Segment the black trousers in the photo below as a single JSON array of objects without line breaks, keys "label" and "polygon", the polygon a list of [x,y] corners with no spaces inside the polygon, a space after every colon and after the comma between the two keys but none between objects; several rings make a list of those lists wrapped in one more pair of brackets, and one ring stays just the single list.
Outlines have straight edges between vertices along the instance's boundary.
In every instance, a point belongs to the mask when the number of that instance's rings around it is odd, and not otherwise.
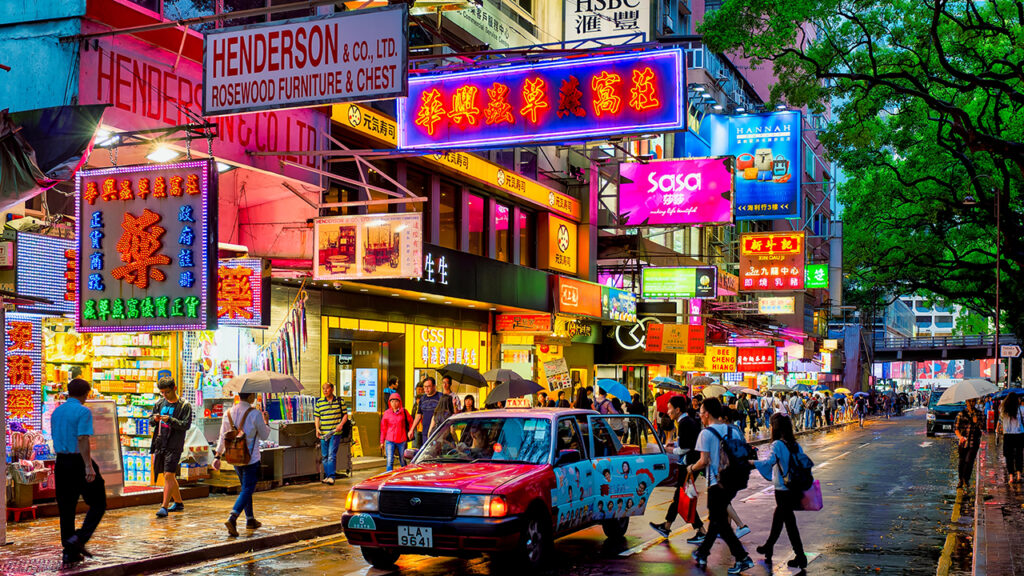
[{"label": "black trousers", "polygon": [[964,485],[968,484],[972,476],[977,454],[979,449],[979,445],[969,443],[965,446],[958,446],[959,462],[958,470],[959,482]]},{"label": "black trousers", "polygon": [[[686,481],[686,476],[685,467],[681,466],[678,472],[678,481],[673,496],[672,502],[666,514],[666,523],[672,524],[678,516],[678,508],[681,497],[681,493]],[[691,525],[696,530],[699,532],[703,531],[704,526],[699,514],[697,514],[695,520]]]},{"label": "black trousers", "polygon": [[1004,434],[1003,441],[1003,452],[1006,463],[1007,473],[1009,475],[1024,471],[1024,440],[1024,434]]},{"label": "black trousers", "polygon": [[794,512],[802,497],[802,493],[789,490],[775,490],[776,507],[774,511],[770,532],[765,545],[769,549],[773,548],[780,536],[784,526],[794,551],[798,557],[804,554],[801,537],[799,533]]},{"label": "black trousers", "polygon": [[736,560],[742,560],[748,556],[740,541],[730,526],[727,510],[736,492],[729,491],[716,484],[709,487],[707,496],[709,513],[709,521],[706,537],[696,551],[706,559],[714,543],[720,537],[725,541]]},{"label": "black trousers", "polygon": [[[71,536],[77,536],[78,546],[84,546],[92,536],[106,510],[106,498],[104,481],[95,462],[91,462],[95,472],[95,479],[91,482],[85,482],[85,467],[81,454],[58,454],[55,464],[55,488],[60,520],[61,540],[66,549],[68,540]],[[81,528],[75,531],[76,508],[80,496],[89,507]]]}]

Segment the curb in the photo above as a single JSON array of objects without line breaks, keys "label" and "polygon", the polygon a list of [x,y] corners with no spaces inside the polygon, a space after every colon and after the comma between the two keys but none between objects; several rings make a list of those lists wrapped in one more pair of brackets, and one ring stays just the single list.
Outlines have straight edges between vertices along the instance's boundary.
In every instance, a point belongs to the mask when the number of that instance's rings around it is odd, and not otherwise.
[{"label": "curb", "polygon": [[983,483],[982,478],[983,464],[987,464],[987,438],[986,441],[986,450],[976,462],[974,475],[976,487],[975,494],[974,527],[974,535],[972,553],[972,575],[977,576],[983,576],[987,574],[987,555],[984,551],[987,547],[986,514],[983,504]]}]

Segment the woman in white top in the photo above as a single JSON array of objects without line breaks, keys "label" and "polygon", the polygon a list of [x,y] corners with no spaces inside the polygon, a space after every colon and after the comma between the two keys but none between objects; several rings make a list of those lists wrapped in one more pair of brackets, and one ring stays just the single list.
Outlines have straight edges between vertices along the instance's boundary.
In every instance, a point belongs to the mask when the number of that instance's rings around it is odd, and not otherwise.
[{"label": "woman in white top", "polygon": [[260,475],[260,458],[259,441],[267,439],[270,434],[267,413],[252,406],[256,394],[244,393],[239,395],[239,402],[225,412],[220,431],[214,467],[219,470],[221,457],[225,450],[225,435],[235,427],[242,431],[250,451],[249,464],[234,467],[241,485],[237,499],[225,525],[229,534],[234,537],[238,536],[236,524],[237,519],[244,509],[247,518],[246,529],[254,530],[262,525],[254,517],[252,497]]},{"label": "woman in white top", "polygon": [[1003,452],[1006,464],[1007,474],[1007,481],[1020,483],[1024,464],[1024,426],[1022,422],[1024,409],[1021,405],[1019,397],[1016,393],[1010,393],[1004,401],[1001,409],[997,432],[1003,433]]}]

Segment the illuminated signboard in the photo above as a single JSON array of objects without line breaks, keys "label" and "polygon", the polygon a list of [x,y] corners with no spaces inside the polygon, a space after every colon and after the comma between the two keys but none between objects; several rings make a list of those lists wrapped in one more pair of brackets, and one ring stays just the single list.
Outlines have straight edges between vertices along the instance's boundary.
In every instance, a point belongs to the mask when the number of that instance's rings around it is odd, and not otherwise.
[{"label": "illuminated signboard", "polygon": [[602,316],[601,302],[602,298],[602,285],[586,282],[559,276],[555,280],[556,298],[559,313],[577,315],[598,318]]},{"label": "illuminated signboard", "polygon": [[417,367],[428,368],[438,368],[450,363],[466,364],[475,368],[480,368],[481,356],[486,352],[481,349],[482,334],[476,331],[434,327],[414,326],[414,348],[416,356],[415,362]]},{"label": "illuminated signboard", "polygon": [[578,228],[575,223],[545,212],[538,215],[538,242],[540,247],[538,251],[538,268],[545,269],[573,274],[577,273],[578,256],[577,251],[577,238]]},{"label": "illuminated signboard", "polygon": [[769,220],[783,218],[798,218],[800,214],[801,166],[801,112],[786,111],[765,114],[721,115],[709,115],[707,121],[711,127],[711,154],[719,156],[734,156],[736,173],[734,207],[736,220]]},{"label": "illuminated signboard", "polygon": [[704,327],[699,325],[650,323],[647,328],[645,347],[645,352],[659,352],[689,354],[705,354],[705,340]]},{"label": "illuminated signboard", "polygon": [[810,289],[827,289],[829,285],[829,275],[828,264],[814,264],[806,266],[805,281],[805,288]]},{"label": "illuminated signboard", "polygon": [[795,313],[795,297],[760,297],[758,300],[758,312],[762,314],[775,315],[783,315]]},{"label": "illuminated signboard", "polygon": [[615,321],[634,323],[637,321],[637,303],[636,296],[631,292],[626,291],[602,285],[601,289],[602,293],[602,318]]},{"label": "illuminated signboard", "polygon": [[496,317],[495,332],[531,332],[546,333],[551,332],[553,327],[551,314],[534,314],[530,315],[522,314],[500,314]]},{"label": "illuminated signboard", "polygon": [[682,224],[727,224],[732,222],[732,197],[733,183],[732,158],[697,158],[639,163],[624,163],[620,165],[620,176],[633,182],[620,183],[618,207],[621,225],[631,226],[642,225],[656,226]]},{"label": "illuminated signboard", "polygon": [[16,246],[16,291],[20,294],[44,298],[53,303],[18,307],[22,312],[54,312],[70,314],[75,312],[77,268],[77,244],[75,240],[28,233],[18,232]]},{"label": "illuminated signboard", "polygon": [[776,365],[776,349],[773,347],[747,347],[747,348],[737,348],[736,363],[737,371],[742,372],[774,372]]},{"label": "illuminated signboard", "polygon": [[268,326],[270,318],[270,293],[269,270],[264,274],[265,262],[257,258],[220,259],[217,271],[217,308],[218,326],[234,326],[257,327]]},{"label": "illuminated signboard", "polygon": [[726,346],[707,346],[705,354],[678,354],[677,358],[680,369],[686,371],[695,371],[725,373],[737,372],[736,364],[737,348]]},{"label": "illuminated signboard", "polygon": [[8,445],[10,424],[19,423],[30,429],[41,430],[41,391],[43,379],[42,372],[42,337],[41,316],[33,314],[17,313],[10,312],[5,315],[5,364],[6,416],[8,424]]},{"label": "illuminated signboard", "polygon": [[712,299],[717,296],[717,268],[713,266],[703,266],[699,267],[669,267],[659,268],[651,267],[642,269],[642,284],[641,297],[645,299],[668,298],[703,298]]},{"label": "illuminated signboard", "polygon": [[409,96],[398,103],[399,147],[407,149],[500,146],[544,142],[594,140],[603,136],[671,131],[683,128],[685,117],[683,53],[679,48],[591,58],[562,59],[545,63],[494,67],[489,69],[414,77],[409,79]]},{"label": "illuminated signboard", "polygon": [[758,233],[742,234],[740,240],[740,291],[798,291],[804,289],[804,248],[805,236],[804,232],[788,232],[786,233]]},{"label": "illuminated signboard", "polygon": [[210,159],[172,164],[130,166],[80,171],[76,182],[79,286],[77,327],[80,332],[205,330],[215,325],[216,311],[214,305],[216,285],[209,283],[215,272],[217,227],[210,222],[210,208],[217,206],[216,172]]},{"label": "illuminated signboard", "polygon": [[299,107],[353,100],[372,100],[404,95],[406,86],[408,11],[400,7],[356,10],[336,13],[325,16],[249,25],[209,31],[205,34],[203,54],[203,116],[210,116]]},{"label": "illuminated signboard", "polygon": [[316,249],[314,253],[314,278],[318,280],[370,279],[377,278],[419,278],[423,270],[422,239],[422,216],[418,213],[402,214],[383,214],[340,216],[319,218],[314,221],[314,236],[316,240]]}]

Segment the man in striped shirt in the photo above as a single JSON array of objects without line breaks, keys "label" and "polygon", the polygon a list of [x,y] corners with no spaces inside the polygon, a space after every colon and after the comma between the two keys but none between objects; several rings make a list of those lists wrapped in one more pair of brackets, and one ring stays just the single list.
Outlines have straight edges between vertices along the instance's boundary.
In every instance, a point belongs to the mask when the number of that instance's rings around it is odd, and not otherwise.
[{"label": "man in striped shirt", "polygon": [[344,400],[334,395],[334,384],[326,381],[323,385],[323,395],[316,401],[314,409],[314,416],[316,435],[320,439],[324,477],[322,482],[333,485],[336,471],[336,456],[340,443],[343,429],[348,420],[348,416]]}]

